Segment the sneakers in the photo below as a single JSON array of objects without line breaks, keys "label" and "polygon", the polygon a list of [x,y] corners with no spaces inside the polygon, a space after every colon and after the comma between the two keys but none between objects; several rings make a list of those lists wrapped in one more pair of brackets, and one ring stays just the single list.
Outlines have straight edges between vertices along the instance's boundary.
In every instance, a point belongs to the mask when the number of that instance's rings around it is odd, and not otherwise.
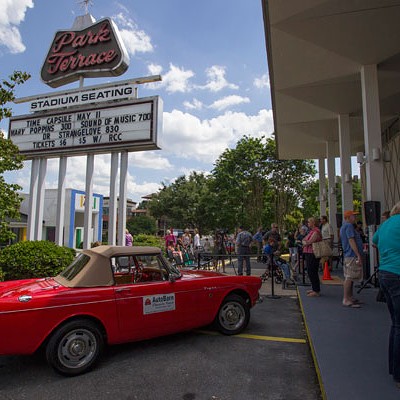
[{"label": "sneakers", "polygon": [[307,297],[320,297],[320,293],[319,292],[311,291],[313,290],[309,291],[308,290]]}]

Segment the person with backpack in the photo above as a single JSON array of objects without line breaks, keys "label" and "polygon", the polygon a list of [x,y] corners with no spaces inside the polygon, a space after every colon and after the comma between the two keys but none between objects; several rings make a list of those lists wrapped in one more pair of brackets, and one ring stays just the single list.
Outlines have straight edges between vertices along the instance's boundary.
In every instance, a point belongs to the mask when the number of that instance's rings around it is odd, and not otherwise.
[{"label": "person with backpack", "polygon": [[238,275],[243,275],[243,261],[246,265],[246,275],[251,275],[250,254],[250,246],[253,239],[252,234],[245,230],[243,226],[238,227],[238,233],[236,239],[236,244],[238,252]]}]

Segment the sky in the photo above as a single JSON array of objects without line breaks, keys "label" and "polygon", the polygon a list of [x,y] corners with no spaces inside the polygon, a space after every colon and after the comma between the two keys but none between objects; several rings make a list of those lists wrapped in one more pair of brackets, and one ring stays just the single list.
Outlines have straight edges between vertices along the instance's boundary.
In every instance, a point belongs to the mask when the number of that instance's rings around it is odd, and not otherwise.
[{"label": "sky", "polygon": [[[163,102],[163,129],[161,136],[162,150],[133,152],[129,153],[128,198],[140,203],[141,197],[156,192],[162,183],[169,184],[178,177],[194,171],[209,173],[217,159],[227,148],[233,148],[243,135],[269,137],[273,131],[273,120],[261,4],[260,0],[206,0],[198,1],[176,0],[128,0],[124,1],[92,0],[88,11],[97,20],[106,17],[111,17],[118,27],[130,58],[128,71],[118,77],[85,79],[84,84],[88,86],[160,74],[162,82],[140,85],[139,97],[160,96]],[[40,71],[56,31],[71,28],[76,17],[86,13],[78,0],[0,0],[0,79],[6,79],[16,70],[26,71],[32,75],[29,81],[16,88],[16,98],[77,88],[77,82],[53,89],[40,80]],[[93,188],[95,193],[109,195],[110,155],[96,155]],[[85,190],[86,157],[69,157],[68,161],[66,187],[81,190]],[[29,192],[31,161],[25,161],[23,170],[6,173],[6,181],[20,184],[25,192]],[[58,158],[48,160],[45,188],[56,188],[58,183]],[[14,116],[29,114],[29,103],[11,105]],[[0,128],[7,133],[9,120],[0,121]]]}]

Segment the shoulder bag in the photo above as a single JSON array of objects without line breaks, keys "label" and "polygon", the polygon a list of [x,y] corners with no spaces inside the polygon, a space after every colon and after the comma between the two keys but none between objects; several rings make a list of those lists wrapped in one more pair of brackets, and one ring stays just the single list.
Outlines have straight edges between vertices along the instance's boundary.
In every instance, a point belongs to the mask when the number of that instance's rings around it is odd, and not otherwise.
[{"label": "shoulder bag", "polygon": [[318,258],[324,257],[328,257],[332,256],[332,250],[330,246],[329,245],[328,241],[322,240],[321,241],[313,242],[312,245],[313,252],[315,257]]}]

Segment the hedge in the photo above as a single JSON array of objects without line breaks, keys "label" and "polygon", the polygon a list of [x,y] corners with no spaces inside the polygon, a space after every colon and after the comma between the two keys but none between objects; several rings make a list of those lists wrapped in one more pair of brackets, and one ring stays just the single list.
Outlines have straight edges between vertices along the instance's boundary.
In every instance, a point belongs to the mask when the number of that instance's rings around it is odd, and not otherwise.
[{"label": "hedge", "polygon": [[46,241],[22,241],[15,244],[8,246],[1,250],[0,255],[0,280],[10,280],[36,278],[55,276],[69,265],[72,261],[76,254],[75,250],[67,247],[59,246],[52,242]]}]

